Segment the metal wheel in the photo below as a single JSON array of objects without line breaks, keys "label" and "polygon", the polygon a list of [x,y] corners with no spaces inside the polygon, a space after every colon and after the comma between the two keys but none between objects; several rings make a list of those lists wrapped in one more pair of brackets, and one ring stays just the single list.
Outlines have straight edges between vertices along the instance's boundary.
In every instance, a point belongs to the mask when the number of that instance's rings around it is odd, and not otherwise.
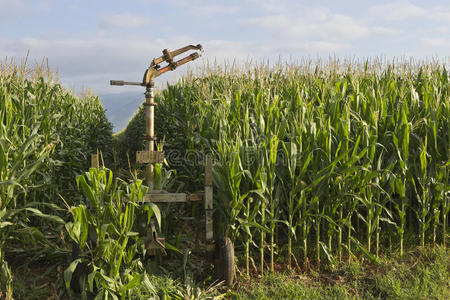
[{"label": "metal wheel", "polygon": [[216,241],[215,246],[215,258],[214,260],[215,264],[216,276],[219,281],[224,281],[227,286],[231,286],[233,282],[235,273],[234,254],[234,248],[231,241],[228,237],[226,238],[220,238]]}]

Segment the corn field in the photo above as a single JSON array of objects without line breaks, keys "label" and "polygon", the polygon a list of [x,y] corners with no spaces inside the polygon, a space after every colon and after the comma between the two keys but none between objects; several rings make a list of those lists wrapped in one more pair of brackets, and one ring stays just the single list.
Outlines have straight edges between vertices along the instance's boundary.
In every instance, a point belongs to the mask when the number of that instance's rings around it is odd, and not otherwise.
[{"label": "corn field", "polygon": [[[384,62],[380,60],[362,62],[304,62],[299,64],[246,66],[209,67],[201,78],[187,77],[157,95],[156,132],[160,140],[164,137],[166,158],[170,167],[174,168],[192,190],[201,189],[202,166],[195,167],[193,161],[200,163],[204,153],[211,152],[215,155],[214,178],[216,232],[231,237],[248,274],[252,266],[257,266],[258,272],[273,271],[276,264],[286,264],[289,268],[312,262],[317,265],[324,261],[332,264],[364,257],[374,261],[384,251],[397,251],[403,255],[405,247],[439,243],[446,245],[450,194],[449,178],[450,168],[450,86],[446,68],[436,62]],[[142,134],[143,114],[141,109],[122,134],[128,139]]]},{"label": "corn field", "polygon": [[[63,198],[70,203],[75,203],[82,197],[77,190],[74,178],[89,167],[88,156],[97,149],[105,149],[111,142],[112,125],[106,119],[102,105],[98,97],[88,96],[80,99],[59,85],[54,74],[43,64],[30,69],[26,63],[19,65],[11,61],[0,65],[0,283],[0,298],[11,299],[11,272],[5,260],[5,254],[18,253],[31,251],[33,257],[36,253],[37,243],[57,249],[61,239],[48,240],[42,232],[57,232],[64,227],[64,212],[57,208],[62,205]],[[29,249],[32,242],[34,249]]]},{"label": "corn field", "polygon": [[[23,206],[28,202],[55,202],[58,198],[58,192],[69,199],[77,193],[74,178],[89,167],[89,155],[98,149],[107,151],[111,141],[112,126],[107,120],[99,98],[92,96],[77,97],[60,85],[52,72],[44,66],[37,66],[31,69],[25,63],[21,66],[13,63],[9,63],[1,66],[0,71],[0,113],[2,124],[0,137],[2,141],[1,148],[1,181],[8,180],[8,188],[23,186],[22,193],[15,193],[14,206]],[[19,174],[20,170],[28,170],[26,175]],[[8,206],[4,200],[2,207]]]}]

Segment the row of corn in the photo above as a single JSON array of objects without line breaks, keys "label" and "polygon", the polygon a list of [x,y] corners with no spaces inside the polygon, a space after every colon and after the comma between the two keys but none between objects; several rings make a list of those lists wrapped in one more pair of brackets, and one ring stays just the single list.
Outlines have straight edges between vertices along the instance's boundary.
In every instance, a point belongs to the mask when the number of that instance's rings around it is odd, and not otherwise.
[{"label": "row of corn", "polygon": [[48,232],[56,229],[53,222],[49,223],[31,216],[44,216],[53,221],[64,222],[57,216],[61,212],[52,207],[63,206],[61,198],[70,203],[81,197],[76,189],[75,176],[90,167],[88,158],[95,149],[105,147],[110,143],[112,126],[106,119],[100,100],[96,97],[77,98],[58,84],[53,74],[44,65],[31,69],[26,64],[18,65],[11,60],[0,65],[0,271],[0,297],[11,298],[11,272],[3,257],[11,250],[16,253],[22,250],[29,251],[30,244],[34,245],[45,238],[43,234],[38,234],[39,230]]},{"label": "row of corn", "polygon": [[193,168],[189,161],[193,156],[211,152],[215,154],[214,181],[217,232],[231,237],[238,252],[243,253],[247,272],[253,264],[263,273],[266,268],[273,270],[276,263],[298,264],[313,261],[319,263],[324,260],[334,263],[364,256],[375,260],[384,251],[398,251],[403,254],[407,246],[446,243],[450,196],[450,86],[446,69],[438,64],[422,63],[384,64],[380,63],[344,64],[331,62],[327,64],[298,64],[270,67],[266,65],[243,68],[211,68],[200,78],[186,78],[174,85],[170,85],[158,97],[156,131],[160,138],[165,135],[165,152],[177,153],[177,161],[167,161],[201,188],[201,167]]}]

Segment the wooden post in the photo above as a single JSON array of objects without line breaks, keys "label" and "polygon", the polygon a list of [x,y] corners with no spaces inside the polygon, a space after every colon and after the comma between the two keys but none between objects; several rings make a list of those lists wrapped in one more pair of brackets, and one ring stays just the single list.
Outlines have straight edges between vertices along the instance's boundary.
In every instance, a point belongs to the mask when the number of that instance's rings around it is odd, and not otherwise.
[{"label": "wooden post", "polygon": [[97,151],[97,154],[91,154],[91,168],[95,168],[98,169],[99,167],[99,155]]}]

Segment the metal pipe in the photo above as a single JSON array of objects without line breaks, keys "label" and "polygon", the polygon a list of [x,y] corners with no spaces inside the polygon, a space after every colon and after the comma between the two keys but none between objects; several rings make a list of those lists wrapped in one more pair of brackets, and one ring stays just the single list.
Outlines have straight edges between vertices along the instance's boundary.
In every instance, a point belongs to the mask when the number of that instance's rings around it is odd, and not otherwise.
[{"label": "metal pipe", "polygon": [[[146,133],[145,131],[147,142],[147,151],[154,151],[154,143],[155,139],[154,128],[154,107],[156,103],[154,101],[154,85],[153,81],[148,85],[146,86],[145,99],[145,105],[146,127]],[[154,187],[154,167],[152,163],[148,163],[146,167],[146,183],[149,188],[149,192],[153,191]]]},{"label": "metal pipe", "polygon": [[143,86],[143,83],[141,82],[130,82],[119,80],[110,80],[110,85],[114,85],[119,86],[128,85]]},{"label": "metal pipe", "polygon": [[[162,74],[175,69],[175,68],[199,57],[199,53],[194,53],[174,63],[173,58],[178,55],[189,50],[204,50],[200,44],[198,46],[190,45],[171,52],[167,49],[163,49],[163,56],[153,59],[153,60],[149,68],[145,71],[142,83],[138,82],[130,82],[119,80],[111,80],[109,84],[121,86],[126,85],[145,86],[146,88],[144,106],[145,104],[145,139],[147,142],[146,148],[150,156],[155,149],[155,143],[156,139],[154,131],[154,107],[157,105],[154,101],[154,79]],[[149,192],[154,191],[154,167],[153,163],[148,163],[146,166],[146,183],[149,188]],[[169,64],[166,67],[160,68],[159,63],[165,61]]]}]

